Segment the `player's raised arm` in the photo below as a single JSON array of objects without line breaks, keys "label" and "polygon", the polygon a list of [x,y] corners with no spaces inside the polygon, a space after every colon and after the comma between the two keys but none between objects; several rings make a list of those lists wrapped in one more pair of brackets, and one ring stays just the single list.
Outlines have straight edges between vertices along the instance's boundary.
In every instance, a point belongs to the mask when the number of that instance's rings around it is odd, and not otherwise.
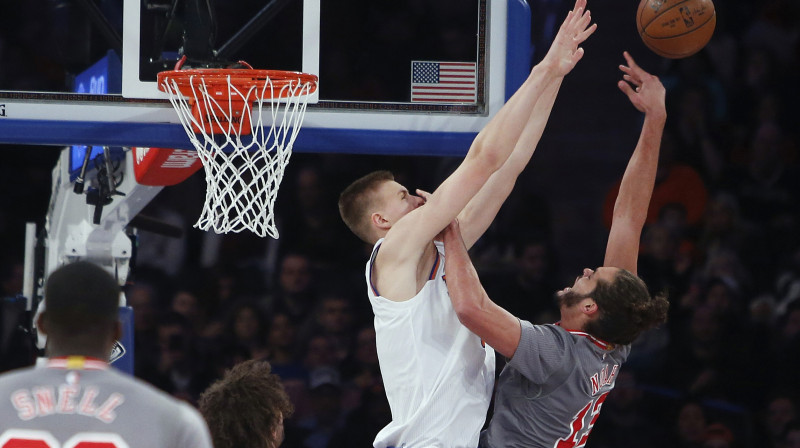
[{"label": "player's raised arm", "polygon": [[519,343],[521,331],[519,320],[509,312],[491,301],[481,284],[477,273],[469,257],[457,219],[442,232],[446,255],[445,268],[448,288],[453,307],[461,323],[498,352],[509,358],[513,356]]},{"label": "player's raised arm", "polygon": [[655,180],[662,134],[666,120],[665,97],[665,89],[659,79],[640,68],[629,54],[624,52],[627,65],[620,65],[620,69],[624,74],[618,86],[636,108],[645,114],[644,121],[638,142],[625,170],[618,195],[615,203],[611,228],[607,245],[604,266],[608,266],[622,268],[636,274],[640,238],[647,214]]},{"label": "player's raised arm", "polygon": [[433,239],[441,230],[461,212],[466,205],[485,184],[491,175],[503,165],[512,151],[534,105],[546,86],[556,76],[550,67],[536,66],[521,87],[476,137],[462,163],[428,198],[424,206],[416,209],[395,223],[387,223],[391,226],[381,250],[384,254],[395,249],[393,241],[397,241],[397,251],[415,253]]},{"label": "player's raised arm", "polygon": [[396,226],[392,224],[382,251],[394,251],[391,234],[401,234],[398,250],[413,253],[426,244],[463,210],[466,205],[486,183],[490,176],[503,166],[514,149],[529,121],[535,106],[549,86],[569,72],[583,55],[583,50],[577,47],[595,30],[594,26],[588,27],[591,17],[585,10],[586,0],[577,0],[574,10],[570,11],[565,21],[566,27],[559,32],[564,36],[545,62],[534,67],[525,82],[476,137],[461,165],[429,197],[425,207],[417,208]]},{"label": "player's raised arm", "polygon": [[564,76],[571,72],[585,52],[580,45],[596,30],[597,24],[591,24],[591,13],[585,9],[586,0],[578,0],[561,25],[547,54],[538,65],[554,67],[557,76],[547,86],[534,106],[511,154],[501,169],[494,173],[486,184],[461,213],[459,219],[465,242],[468,249],[475,243],[491,224],[500,208],[512,190],[518,177],[527,165],[542,135]]}]

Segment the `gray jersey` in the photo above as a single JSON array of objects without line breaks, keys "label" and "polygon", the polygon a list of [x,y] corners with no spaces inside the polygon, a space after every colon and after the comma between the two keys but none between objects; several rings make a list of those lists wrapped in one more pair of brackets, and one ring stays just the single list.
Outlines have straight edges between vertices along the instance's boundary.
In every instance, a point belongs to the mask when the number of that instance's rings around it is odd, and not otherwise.
[{"label": "gray jersey", "polygon": [[625,361],[630,351],[629,345],[615,347],[597,339],[586,333],[566,330],[557,325],[535,325],[521,320],[521,339],[514,356],[503,370],[497,384],[494,414],[488,429],[481,436],[481,447],[509,447],[575,448],[584,446],[607,395],[612,389],[621,364]]},{"label": "gray jersey", "polygon": [[77,357],[50,359],[45,366],[17,370],[0,376],[0,447],[75,448],[211,448],[210,436],[206,424],[197,410],[138,380],[109,368],[105,362]]}]

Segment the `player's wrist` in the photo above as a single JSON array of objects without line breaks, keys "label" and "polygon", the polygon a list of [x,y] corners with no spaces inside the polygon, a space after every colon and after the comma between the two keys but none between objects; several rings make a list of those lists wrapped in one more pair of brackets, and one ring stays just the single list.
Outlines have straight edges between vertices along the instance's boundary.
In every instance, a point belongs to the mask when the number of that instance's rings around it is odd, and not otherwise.
[{"label": "player's wrist", "polygon": [[662,110],[652,110],[645,112],[643,131],[645,127],[652,130],[663,130],[666,124],[666,112]]},{"label": "player's wrist", "polygon": [[545,57],[541,62],[534,67],[531,73],[531,77],[537,76],[542,77],[546,79],[553,79],[559,77],[558,68],[556,63]]},{"label": "player's wrist", "polygon": [[660,123],[662,124],[666,122],[667,115],[666,111],[662,106],[657,108],[652,108],[645,111],[645,119]]}]

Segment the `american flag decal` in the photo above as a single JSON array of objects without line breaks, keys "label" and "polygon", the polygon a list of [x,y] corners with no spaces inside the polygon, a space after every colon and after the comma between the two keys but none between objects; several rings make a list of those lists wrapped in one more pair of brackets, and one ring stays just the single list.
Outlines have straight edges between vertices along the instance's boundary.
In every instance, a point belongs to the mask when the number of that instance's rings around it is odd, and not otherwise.
[{"label": "american flag decal", "polygon": [[424,61],[412,61],[411,98],[411,102],[475,103],[477,99],[477,75],[476,70],[477,64],[473,62],[446,62]]}]

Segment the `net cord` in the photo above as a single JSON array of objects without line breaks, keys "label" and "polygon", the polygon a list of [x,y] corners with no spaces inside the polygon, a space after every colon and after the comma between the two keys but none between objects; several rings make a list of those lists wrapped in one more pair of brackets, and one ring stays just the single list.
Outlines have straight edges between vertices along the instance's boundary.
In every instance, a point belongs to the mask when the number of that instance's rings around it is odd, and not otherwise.
[{"label": "net cord", "polygon": [[[175,80],[166,79],[164,86],[190,141],[196,149],[203,164],[206,181],[206,195],[204,207],[195,227],[220,233],[238,232],[249,230],[260,236],[279,237],[274,214],[274,209],[277,193],[292,152],[292,146],[300,130],[305,114],[308,96],[315,88],[314,83],[287,82],[278,92],[268,77],[261,87],[252,85],[240,90],[228,77],[226,99],[217,100],[201,76],[192,75],[189,80],[192,96],[184,96]],[[241,111],[235,108],[236,102],[227,100],[228,98],[242,99]],[[193,105],[200,108],[199,118],[193,114]],[[241,138],[246,128],[250,131],[250,139]],[[218,132],[211,132],[208,125],[216,127]],[[233,119],[238,112],[240,120]],[[206,119],[214,120],[210,124]]]}]

